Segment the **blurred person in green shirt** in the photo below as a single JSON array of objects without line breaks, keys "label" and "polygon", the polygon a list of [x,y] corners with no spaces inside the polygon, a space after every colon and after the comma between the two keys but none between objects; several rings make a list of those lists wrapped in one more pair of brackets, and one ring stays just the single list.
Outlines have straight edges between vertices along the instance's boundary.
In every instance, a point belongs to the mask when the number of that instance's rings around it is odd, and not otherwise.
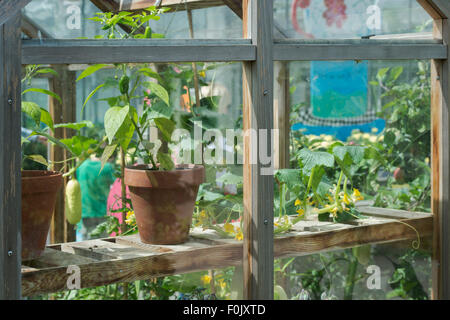
[{"label": "blurred person in green shirt", "polygon": [[[108,161],[101,171],[101,162],[97,158],[93,157],[83,162],[81,166],[76,170],[76,175],[81,187],[82,201],[82,219],[77,229],[80,230],[80,233],[83,240],[91,238],[90,233],[101,223],[105,221],[107,213],[107,199],[110,191],[110,187],[115,180],[113,164]],[[109,235],[105,234],[104,235],[100,235],[97,237],[106,237]]]}]

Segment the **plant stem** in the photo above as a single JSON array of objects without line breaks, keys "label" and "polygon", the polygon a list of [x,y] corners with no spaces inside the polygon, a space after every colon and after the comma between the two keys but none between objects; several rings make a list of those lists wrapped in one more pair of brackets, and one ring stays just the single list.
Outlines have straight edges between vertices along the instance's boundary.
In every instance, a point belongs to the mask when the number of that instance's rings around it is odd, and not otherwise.
[{"label": "plant stem", "polygon": [[311,174],[309,178],[307,188],[303,202],[304,205],[308,204],[307,203],[309,192],[312,184],[313,178],[315,171],[315,167],[314,167],[311,172]]},{"label": "plant stem", "polygon": [[341,210],[340,200],[339,198],[340,188],[342,180],[344,174],[343,171],[341,171],[336,188],[335,195],[335,202],[338,209]]},{"label": "plant stem", "polygon": [[355,278],[358,264],[358,260],[352,255],[351,259],[350,260],[350,264],[348,270],[344,292],[344,300],[352,300],[353,295],[353,291],[355,282]]},{"label": "plant stem", "polygon": [[[144,140],[143,135],[138,126],[136,122],[132,116],[129,116],[130,119],[133,125],[134,126],[139,138],[139,140],[138,147]],[[152,164],[152,168],[155,169],[156,169],[156,164],[153,158],[153,155],[148,151],[150,150],[145,149],[146,152]],[[130,98],[128,94],[128,93],[126,94],[127,104],[130,105]],[[124,73],[125,75],[125,70]]]},{"label": "plant stem", "polygon": [[126,188],[124,180],[125,168],[125,153],[124,149],[120,146],[121,162],[121,191],[122,209],[121,216],[122,214],[121,233],[122,233],[126,232],[127,226],[125,221],[126,219],[126,215],[125,211],[127,199],[126,192]]}]

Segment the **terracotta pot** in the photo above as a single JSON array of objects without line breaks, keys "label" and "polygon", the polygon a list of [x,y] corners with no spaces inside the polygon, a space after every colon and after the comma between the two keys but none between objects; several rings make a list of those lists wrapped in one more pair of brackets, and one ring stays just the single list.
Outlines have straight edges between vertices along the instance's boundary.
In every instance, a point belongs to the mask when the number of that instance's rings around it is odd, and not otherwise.
[{"label": "terracotta pot", "polygon": [[124,182],[129,188],[131,198],[141,241],[148,244],[179,244],[187,241],[199,185],[205,181],[205,170],[203,166],[191,165],[183,165],[177,166],[175,170],[169,171],[165,171],[149,170],[149,166],[145,165],[136,166],[125,168],[125,173]]},{"label": "terracotta pot", "polygon": [[62,174],[54,171],[24,170],[22,173],[22,260],[29,260],[37,258],[41,255],[45,248],[47,238],[55,206],[57,194],[63,184],[63,179]]}]

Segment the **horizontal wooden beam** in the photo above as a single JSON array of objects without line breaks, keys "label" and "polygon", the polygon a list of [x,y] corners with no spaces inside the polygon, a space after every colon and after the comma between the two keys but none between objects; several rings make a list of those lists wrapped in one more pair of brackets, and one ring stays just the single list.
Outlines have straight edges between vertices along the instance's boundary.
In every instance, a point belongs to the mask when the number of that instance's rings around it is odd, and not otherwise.
[{"label": "horizontal wooden beam", "polygon": [[180,40],[154,39],[144,40],[129,39],[125,40],[50,40],[46,41],[26,40],[22,41],[23,64],[66,64],[118,63],[127,62],[134,63],[157,62],[197,62],[228,61],[251,61],[255,59],[256,50],[249,40]]},{"label": "horizontal wooden beam", "polygon": [[446,59],[447,55],[447,46],[443,45],[442,42],[431,40],[398,41],[384,40],[346,40],[324,41],[299,40],[295,41],[288,40],[286,41],[277,41],[274,45],[274,60],[283,61],[292,61],[301,60],[305,61],[314,60],[401,60],[424,59]]},{"label": "horizontal wooden beam", "polygon": [[223,6],[224,2],[221,0],[159,0],[120,0],[120,10],[138,10],[150,7],[158,4],[158,7],[162,7],[169,8],[173,11],[181,11],[187,8],[191,10],[196,9],[200,9],[218,6]]},{"label": "horizontal wooden beam", "polygon": [[[185,62],[238,61],[253,61],[256,56],[256,49],[248,39],[236,40],[177,40],[160,39],[142,40],[128,39],[126,40],[47,40],[43,41],[27,40],[22,40],[22,64],[67,64],[71,63],[80,64],[100,63],[141,62]],[[355,40],[333,41],[281,41],[277,40],[274,45],[274,60],[280,61],[313,60],[401,60],[424,59],[447,59],[447,47],[437,40],[392,41],[378,40]]]}]

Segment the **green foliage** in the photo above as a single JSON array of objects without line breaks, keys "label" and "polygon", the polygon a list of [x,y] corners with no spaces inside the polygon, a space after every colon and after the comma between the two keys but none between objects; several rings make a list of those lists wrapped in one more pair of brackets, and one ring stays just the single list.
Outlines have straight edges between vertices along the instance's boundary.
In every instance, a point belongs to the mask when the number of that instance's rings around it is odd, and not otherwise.
[{"label": "green foliage", "polygon": [[[169,152],[155,151],[154,144],[144,139],[144,133],[151,126],[157,127],[166,143],[170,142],[172,133],[175,127],[175,123],[172,118],[172,111],[169,101],[169,93],[163,85],[154,82],[148,81],[148,76],[161,82],[162,78],[148,64],[133,66],[125,64],[114,64],[116,77],[105,79],[104,83],[99,84],[89,95],[84,104],[88,102],[97,91],[107,88],[117,88],[117,95],[106,98],[110,106],[105,115],[104,122],[106,136],[109,143],[102,156],[102,167],[119,145],[125,154],[133,152],[132,158],[139,157],[143,159],[145,164],[151,164],[151,170],[173,170],[175,166]],[[92,20],[100,23],[107,34],[106,38],[138,38],[161,37],[151,31],[149,20],[158,20],[160,14],[167,10],[159,9],[153,6],[136,13],[123,11],[116,14],[110,12],[97,14]],[[80,76],[77,81],[82,79],[109,65],[99,64],[88,67]],[[132,30],[128,33],[121,33],[117,25],[126,25]],[[142,101],[143,97],[143,103],[142,108],[138,108],[134,102],[138,99]],[[143,96],[137,95],[140,89],[143,93]],[[141,29],[145,27],[145,33],[140,33]],[[138,115],[137,110],[142,110]],[[136,133],[138,138],[134,139]],[[95,38],[102,38],[102,35]],[[159,166],[155,163],[159,161]]]},{"label": "green foliage", "polygon": [[413,266],[415,251],[409,251],[398,259],[399,261],[398,263],[391,261],[395,268],[395,270],[392,275],[388,282],[392,290],[392,291],[387,294],[387,298],[391,299],[397,297],[410,300],[428,300],[428,296],[418,279],[415,271]]},{"label": "green foliage", "polygon": [[[69,160],[76,160],[77,164],[73,166],[67,175],[73,174],[78,166],[91,155],[94,151],[100,147],[99,141],[84,136],[79,133],[81,129],[87,127],[94,127],[90,121],[84,121],[77,123],[64,123],[55,125],[49,112],[34,102],[28,101],[22,101],[22,111],[25,115],[33,120],[32,132],[29,136],[42,136],[52,143],[70,152],[73,157]],[[50,68],[43,68],[39,65],[27,65],[25,76],[21,82],[31,84],[31,80],[36,74],[50,73],[57,76],[57,72]],[[23,168],[27,167],[24,161],[31,160],[47,167],[53,164],[48,162],[42,154],[28,154],[26,146],[23,150]],[[69,139],[57,139],[53,137],[54,130],[58,128],[67,128],[75,130],[77,133]],[[45,94],[56,99],[61,103],[61,98],[55,93],[46,89],[36,88],[30,88],[23,91],[22,94],[29,92],[37,92]],[[22,147],[27,139],[22,137]]]}]

